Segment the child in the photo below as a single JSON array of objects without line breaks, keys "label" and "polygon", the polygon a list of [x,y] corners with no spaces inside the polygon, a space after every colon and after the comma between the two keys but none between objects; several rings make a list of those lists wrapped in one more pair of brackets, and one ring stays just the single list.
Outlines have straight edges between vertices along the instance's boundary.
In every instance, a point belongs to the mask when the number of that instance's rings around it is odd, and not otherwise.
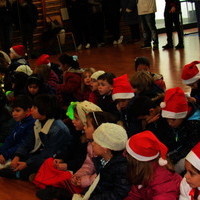
[{"label": "child", "polygon": [[[94,155],[101,159],[97,167],[98,175],[92,185],[89,189],[85,194],[85,195],[82,199],[90,199],[92,200],[97,199],[112,200],[110,199],[116,200],[120,200],[124,198],[128,193],[130,189],[130,185],[128,181],[126,176],[127,170],[127,163],[125,158],[122,154],[127,140],[127,135],[125,129],[118,125],[110,123],[103,123],[94,131],[93,135],[93,139],[92,146]],[[90,188],[93,187],[93,189]]]},{"label": "child", "polygon": [[[65,147],[62,148],[60,154],[56,155],[56,159],[49,158],[44,162],[35,178],[34,183],[38,186],[42,188],[43,188],[47,185],[50,185],[58,187],[63,187],[69,189],[71,193],[75,192],[79,192],[80,188],[74,185],[69,181],[70,177],[66,178],[66,174],[65,172],[61,173],[60,171],[64,171],[69,170],[74,172],[75,173],[82,165],[84,161],[86,156],[87,142],[83,134],[73,133],[73,148],[70,152],[70,156],[69,157],[69,153]],[[82,101],[84,102],[71,102],[67,112],[77,132],[78,131],[83,131],[83,129],[86,124],[86,116],[89,112],[94,111],[102,111],[99,107],[92,103],[87,101]],[[59,177],[63,175],[63,178],[58,178],[54,180],[49,178],[48,174],[47,172],[47,176],[44,176],[43,168],[46,172],[51,170],[46,170],[47,166],[49,167],[50,164],[50,169],[54,167],[54,174],[55,174]],[[92,150],[88,148],[89,154],[88,160],[92,163],[90,166],[91,167],[90,171],[93,167],[94,169],[92,161],[90,159],[90,155],[92,154]],[[44,180],[49,180],[52,182],[48,182]],[[79,137],[77,142],[77,137],[75,134]],[[57,168],[57,172],[56,174],[56,170]]]},{"label": "child", "polygon": [[127,151],[126,155],[128,162],[128,172],[129,178],[133,185],[131,190],[128,196],[123,200],[155,200],[153,199],[162,200],[162,199],[169,200],[177,200],[179,195],[179,188],[181,180],[181,176],[174,172],[172,170],[166,158],[167,154],[167,148],[164,144],[160,142],[152,132],[148,131],[145,131],[132,136],[128,141],[126,145],[126,151]]},{"label": "child", "polygon": [[154,83],[164,91],[166,90],[166,86],[164,80],[163,81],[163,76],[160,74],[154,73],[150,71],[150,67],[151,65],[149,59],[145,57],[136,57],[135,60],[135,69],[136,73],[138,71],[142,71],[142,70],[146,71],[153,77]]},{"label": "child", "polygon": [[57,91],[61,93],[63,98],[63,102],[65,102],[65,105],[63,106],[67,106],[69,105],[71,101],[82,101],[81,84],[81,80],[82,74],[84,70],[81,68],[80,67],[78,61],[74,61],[73,57],[66,54],[64,54],[59,57],[60,64],[61,62],[61,67],[63,71],[63,83],[61,84],[57,84]]},{"label": "child", "polygon": [[128,130],[127,111],[129,110],[127,109],[130,102],[134,97],[134,91],[128,79],[128,78],[127,74],[126,74],[119,77],[113,79],[113,85],[112,98],[115,103],[117,108],[120,113],[120,119],[123,123],[124,128],[127,130]]},{"label": "child", "polygon": [[181,79],[182,77],[182,82],[188,86],[192,87],[191,88],[191,91],[190,96],[187,97],[188,101],[191,102],[195,103],[200,104],[200,73],[198,67],[195,65],[200,63],[200,61],[194,61],[184,66],[182,72]]},{"label": "child", "polygon": [[98,98],[97,103],[97,105],[104,111],[109,112],[119,117],[120,117],[119,111],[117,109],[116,104],[112,99],[113,81],[113,80],[115,77],[116,76],[112,73],[107,73],[107,72],[98,77],[98,91],[100,95]]},{"label": "child", "polygon": [[184,159],[191,149],[197,144],[200,139],[200,133],[199,135],[200,125],[200,112],[199,108],[196,108],[195,105],[189,104],[182,89],[178,87],[172,88],[166,91],[165,95],[164,100],[160,105],[162,109],[161,114],[167,123],[163,123],[157,124],[157,129],[155,133],[157,135],[159,135],[159,139],[169,148],[169,156],[175,165],[175,170],[180,173],[184,171]]},{"label": "child", "polygon": [[131,84],[135,91],[136,96],[147,96],[151,98],[158,96],[158,94],[164,93],[164,91],[154,83],[153,77],[147,72],[145,71],[137,71],[133,76],[131,80]]},{"label": "child", "polygon": [[98,80],[97,82],[98,77],[105,73],[105,72],[100,70],[95,72],[91,75],[91,82],[90,87],[91,85],[91,91],[92,91],[89,96],[89,101],[95,104],[97,104],[97,100],[99,95],[98,90]]},{"label": "child", "polygon": [[179,200],[199,200],[200,198],[199,194],[200,180],[200,141],[198,144],[193,147],[186,157],[185,162],[186,173],[185,176],[182,181],[180,187],[180,195]]},{"label": "child", "polygon": [[24,95],[19,95],[21,96],[16,97],[12,105],[12,114],[13,118],[16,122],[15,126],[12,130],[11,132],[6,138],[3,144],[0,148],[0,164],[5,164],[6,161],[13,158],[16,151],[19,146],[21,145],[22,141],[26,139],[29,135],[33,133],[33,128],[35,120],[32,117],[30,111],[32,106],[32,102],[30,98],[29,97]]},{"label": "child", "polygon": [[18,172],[18,176],[23,179],[28,179],[29,175],[36,172],[44,161],[46,159],[52,156],[58,152],[65,146],[68,151],[72,143],[72,138],[70,134],[68,129],[63,122],[59,119],[60,115],[60,108],[58,104],[57,100],[55,96],[45,95],[38,95],[34,100],[32,109],[31,110],[32,115],[36,120],[34,128],[34,134],[30,134],[28,138],[20,145],[15,154],[15,157],[12,159],[11,166],[14,172]]},{"label": "child", "polygon": [[12,46],[10,49],[10,53],[11,63],[8,67],[7,71],[5,75],[4,80],[5,85],[4,86],[6,91],[10,90],[12,89],[11,80],[10,82],[11,78],[11,77],[13,73],[17,68],[18,67],[21,65],[28,65],[28,63],[25,58],[25,47],[22,45],[15,45],[17,46]]},{"label": "child", "polygon": [[83,100],[87,100],[88,102],[91,91],[92,93],[91,88],[91,76],[95,71],[95,69],[93,68],[87,68],[85,69],[84,70],[84,71],[82,75],[82,83],[81,88],[83,95]]}]

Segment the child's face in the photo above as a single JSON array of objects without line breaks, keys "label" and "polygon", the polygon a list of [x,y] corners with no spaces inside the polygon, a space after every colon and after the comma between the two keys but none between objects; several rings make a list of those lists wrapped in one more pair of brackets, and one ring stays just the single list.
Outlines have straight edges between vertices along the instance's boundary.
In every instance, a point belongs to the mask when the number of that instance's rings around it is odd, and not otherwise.
[{"label": "child's face", "polygon": [[107,80],[98,80],[98,90],[100,94],[100,95],[104,95],[110,93],[112,91],[113,87],[113,86],[108,83]]},{"label": "child's face", "polygon": [[179,127],[182,123],[184,120],[185,119],[174,119],[166,118],[167,121],[170,127],[175,128]]},{"label": "child's face", "polygon": [[199,80],[193,83],[187,85],[189,86],[193,89],[198,89],[198,82]]},{"label": "child's face", "polygon": [[22,120],[26,117],[27,117],[30,112],[30,109],[24,110],[23,108],[19,107],[15,107],[14,109],[13,107],[12,113],[13,119],[18,122]]},{"label": "child's face", "polygon": [[200,175],[194,168],[191,164],[191,163],[186,160],[185,161],[185,167],[187,172],[186,172],[185,176],[187,183],[191,186],[189,187],[195,188],[200,187]]},{"label": "child's face", "polygon": [[40,120],[45,120],[46,118],[46,116],[45,115],[41,115],[39,112],[37,107],[36,106],[32,106],[31,111],[31,115],[32,113],[33,118]]},{"label": "child's face", "polygon": [[125,109],[128,105],[128,104],[130,101],[130,99],[117,99],[116,101],[118,110],[120,110]]},{"label": "child's face", "polygon": [[91,88],[92,93],[93,92],[98,90],[98,81],[94,79],[92,79],[90,84]]},{"label": "child's face", "polygon": [[73,126],[74,124],[75,129],[79,131],[79,130],[83,130],[84,126],[84,125],[77,114],[75,113],[74,117],[75,116],[74,120],[72,120]]},{"label": "child's face", "polygon": [[91,73],[87,72],[83,75],[83,80],[85,85],[90,86],[91,84]]},{"label": "child's face", "polygon": [[105,148],[101,146],[95,142],[93,140],[92,145],[92,147],[94,156],[99,156],[104,157],[106,148]]},{"label": "child's face", "polygon": [[15,54],[12,53],[14,52],[11,52],[9,53],[10,57],[11,60],[16,58]]},{"label": "child's face", "polygon": [[93,136],[92,135],[95,129],[94,128],[90,118],[87,118],[87,121],[85,126],[84,127],[84,131],[87,139],[93,139]]},{"label": "child's face", "polygon": [[31,95],[36,95],[39,91],[39,86],[36,84],[32,84],[28,85],[28,90]]},{"label": "child's face", "polygon": [[141,70],[145,71],[149,71],[149,66],[141,64],[139,66],[138,64],[137,71],[143,71]]}]

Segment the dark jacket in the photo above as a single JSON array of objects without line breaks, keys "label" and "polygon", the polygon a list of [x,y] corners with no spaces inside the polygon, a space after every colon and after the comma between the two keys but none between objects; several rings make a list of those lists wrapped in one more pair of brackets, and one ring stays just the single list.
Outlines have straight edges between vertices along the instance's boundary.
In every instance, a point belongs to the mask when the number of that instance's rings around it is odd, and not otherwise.
[{"label": "dark jacket", "polygon": [[100,169],[100,179],[98,183],[89,200],[121,200],[126,197],[128,193],[130,190],[131,186],[127,179],[127,163],[126,158],[121,154],[123,153],[119,153],[115,155],[111,158],[111,159],[104,167]]},{"label": "dark jacket", "polygon": [[[137,1],[135,0],[121,0],[121,2],[122,14],[126,22],[130,25],[134,24],[138,24],[139,22],[137,7]],[[130,12],[126,12],[126,8],[130,9],[132,11]]]},{"label": "dark jacket", "polygon": [[173,6],[174,7],[176,8],[176,12],[180,12],[180,4],[179,0],[165,0],[166,3],[165,8],[165,12],[169,12]]},{"label": "dark jacket", "polygon": [[15,120],[14,120],[9,112],[6,108],[1,108],[0,111],[1,115],[0,113],[0,143],[3,143],[4,142],[6,137],[10,134],[15,124]]},{"label": "dark jacket", "polygon": [[34,166],[36,171],[40,166],[47,158],[51,157],[63,148],[63,146],[66,146],[66,148],[70,146],[72,142],[72,138],[68,128],[66,126],[61,120],[55,120],[51,126],[47,134],[43,133],[44,132],[39,132],[39,137],[42,143],[39,150],[37,152],[31,153],[30,152],[34,149],[35,141],[35,134],[30,134],[28,138],[24,141],[23,142],[17,150],[15,155],[18,156],[27,163],[27,165],[31,167]]},{"label": "dark jacket", "polygon": [[25,118],[20,122],[16,122],[16,126],[15,127],[12,131],[11,133],[6,139],[4,143],[0,148],[0,154],[2,154],[6,160],[8,159],[12,159],[17,149],[21,144],[23,140],[24,140],[31,134],[33,134],[33,128],[35,120],[31,117],[33,116],[30,116]]},{"label": "dark jacket", "polygon": [[155,134],[160,140],[162,142],[168,147],[168,154],[173,163],[175,164],[181,159],[185,157],[189,152],[200,140],[200,110],[194,110],[185,120],[178,128],[171,128],[168,124],[166,120],[166,119],[161,118],[156,122],[148,126],[147,129],[150,130],[155,133]]},{"label": "dark jacket", "polygon": [[194,89],[191,90],[191,92],[190,96],[195,98],[196,100],[196,102],[199,106],[200,104],[200,79],[197,84],[198,84],[198,88]]}]

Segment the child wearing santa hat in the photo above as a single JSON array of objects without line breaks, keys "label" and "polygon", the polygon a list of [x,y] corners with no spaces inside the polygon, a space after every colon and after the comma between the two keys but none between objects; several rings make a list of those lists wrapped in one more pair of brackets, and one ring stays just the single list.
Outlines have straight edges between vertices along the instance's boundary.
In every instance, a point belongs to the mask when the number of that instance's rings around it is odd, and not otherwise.
[{"label": "child wearing santa hat", "polygon": [[199,104],[200,104],[200,73],[198,68],[197,65],[198,63],[199,65],[200,61],[194,61],[184,66],[182,72],[181,79],[182,77],[182,82],[187,85],[191,87],[191,92],[189,97],[187,97],[188,101],[191,102],[195,102]]},{"label": "child wearing santa hat", "polygon": [[126,157],[128,161],[128,172],[129,178],[133,185],[131,190],[128,195],[124,200],[131,200],[135,199],[146,200],[160,200],[164,199],[169,200],[177,200],[179,195],[179,188],[181,180],[181,176],[174,172],[172,167],[167,159],[167,152],[168,150],[166,146],[158,140],[158,139],[152,132],[148,131],[144,131],[132,136],[126,143]]},{"label": "child wearing santa hat", "polygon": [[10,55],[11,63],[8,67],[7,71],[4,78],[4,87],[6,91],[11,90],[12,88],[11,81],[11,77],[15,70],[21,65],[29,65],[25,57],[26,57],[26,51],[24,46],[22,45],[15,45],[10,48]]},{"label": "child wearing santa hat", "polygon": [[185,95],[182,89],[178,87],[172,88],[167,90],[165,94],[164,100],[160,105],[162,110],[161,113],[162,117],[165,118],[164,122],[158,125],[158,128],[155,133],[159,138],[169,149],[169,156],[170,158],[176,166],[176,170],[181,173],[184,169],[184,159],[187,154],[194,145],[196,145],[200,138],[199,129],[200,131],[200,110],[191,104],[189,104]]},{"label": "child wearing santa hat", "polygon": [[186,173],[185,176],[182,181],[180,187],[180,195],[179,200],[199,200],[200,198],[200,175],[200,141],[198,144],[193,147],[186,157],[185,162]]}]

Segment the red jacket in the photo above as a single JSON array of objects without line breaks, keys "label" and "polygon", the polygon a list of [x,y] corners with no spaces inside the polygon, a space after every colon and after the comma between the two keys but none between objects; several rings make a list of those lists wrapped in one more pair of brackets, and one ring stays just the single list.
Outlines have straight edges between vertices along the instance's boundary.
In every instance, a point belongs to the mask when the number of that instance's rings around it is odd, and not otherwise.
[{"label": "red jacket", "polygon": [[179,196],[179,191],[180,183],[182,178],[179,174],[175,173],[173,173],[163,167],[162,167],[157,164],[155,164],[154,169],[154,173],[152,181],[150,181],[147,187],[137,186],[132,186],[131,190],[128,195],[124,200],[178,200]]}]

